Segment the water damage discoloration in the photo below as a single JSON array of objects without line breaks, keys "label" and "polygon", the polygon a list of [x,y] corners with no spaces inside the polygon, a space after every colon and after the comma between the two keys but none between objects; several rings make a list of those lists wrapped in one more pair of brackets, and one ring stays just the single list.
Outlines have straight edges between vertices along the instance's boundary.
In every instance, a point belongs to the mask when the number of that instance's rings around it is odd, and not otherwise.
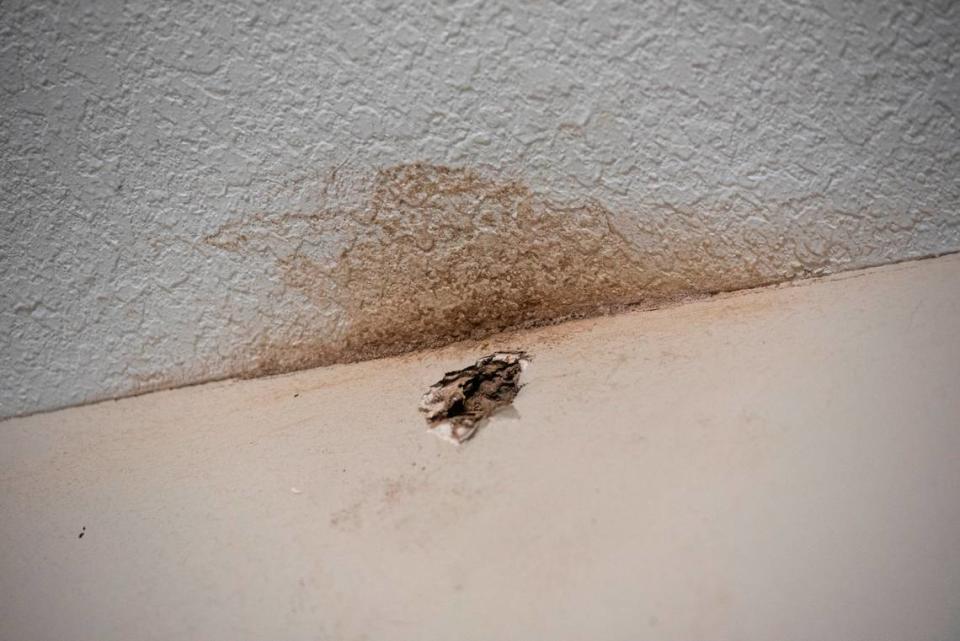
[{"label": "water damage discoloration", "polygon": [[[250,339],[258,345],[235,359],[234,375],[258,375],[387,355],[488,334],[508,328],[535,325],[642,304],[650,306],[693,295],[760,284],[771,279],[749,262],[714,252],[725,251],[709,230],[691,234],[696,217],[659,211],[659,228],[645,236],[642,229],[629,238],[619,229],[616,214],[593,199],[558,202],[537,193],[518,179],[505,179],[485,170],[414,163],[382,169],[366,179],[352,182],[334,170],[322,179],[322,192],[314,204],[289,213],[256,216],[228,224],[206,239],[208,244],[245,258],[270,256],[279,300],[291,296],[306,297],[315,313]],[[767,252],[777,251],[776,240],[764,239]],[[670,226],[687,226],[674,234]]]}]

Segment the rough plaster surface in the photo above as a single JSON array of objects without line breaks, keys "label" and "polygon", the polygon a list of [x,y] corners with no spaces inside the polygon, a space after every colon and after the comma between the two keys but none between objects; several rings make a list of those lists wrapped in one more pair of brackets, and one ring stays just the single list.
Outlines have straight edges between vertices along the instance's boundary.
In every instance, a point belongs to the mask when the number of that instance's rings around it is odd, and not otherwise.
[{"label": "rough plaster surface", "polygon": [[376,355],[574,314],[859,267],[960,248],[960,79],[960,7],[956,2],[900,3],[573,3],[451,2],[259,3],[248,0],[229,4],[5,2],[0,8],[0,58],[2,62],[0,286],[1,416],[164,386]]},{"label": "rough plaster surface", "polygon": [[[0,637],[5,641],[319,641],[530,641],[956,641],[960,628],[960,255],[662,309],[580,320],[382,360],[320,368],[277,377],[214,383],[0,422]],[[437,378],[493,349],[529,347],[534,357],[512,409],[492,417],[474,439],[458,448],[429,434],[416,402]]]}]

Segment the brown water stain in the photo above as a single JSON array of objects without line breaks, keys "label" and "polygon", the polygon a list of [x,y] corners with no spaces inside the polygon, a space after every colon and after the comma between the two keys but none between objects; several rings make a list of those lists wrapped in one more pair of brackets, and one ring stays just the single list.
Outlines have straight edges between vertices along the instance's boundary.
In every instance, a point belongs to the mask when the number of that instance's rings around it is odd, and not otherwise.
[{"label": "brown water stain", "polygon": [[[479,170],[413,163],[378,170],[356,207],[320,207],[315,212],[260,216],[225,226],[207,240],[209,244],[238,254],[272,253],[285,287],[304,296],[318,309],[333,315],[331,330],[260,339],[254,359],[238,358],[240,375],[256,376],[328,364],[379,357],[486,335],[511,328],[533,326],[640,305],[654,306],[668,301],[714,291],[761,284],[763,277],[748,270],[725,273],[704,247],[658,246],[642,252],[618,230],[612,211],[595,200],[561,204],[536,193],[520,180],[499,178]],[[334,235],[350,239],[337,256],[318,258],[305,250]],[[700,237],[710,234],[677,234],[681,237]],[[337,188],[336,174],[326,177]]]}]

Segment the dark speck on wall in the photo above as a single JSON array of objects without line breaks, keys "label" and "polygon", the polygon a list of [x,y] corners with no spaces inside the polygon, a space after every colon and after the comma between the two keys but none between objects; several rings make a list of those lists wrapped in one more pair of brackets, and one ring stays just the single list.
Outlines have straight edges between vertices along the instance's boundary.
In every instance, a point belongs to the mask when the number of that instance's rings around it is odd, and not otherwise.
[{"label": "dark speck on wall", "polygon": [[78,535],[78,539],[82,539],[85,533],[86,528],[83,526],[81,531]]}]

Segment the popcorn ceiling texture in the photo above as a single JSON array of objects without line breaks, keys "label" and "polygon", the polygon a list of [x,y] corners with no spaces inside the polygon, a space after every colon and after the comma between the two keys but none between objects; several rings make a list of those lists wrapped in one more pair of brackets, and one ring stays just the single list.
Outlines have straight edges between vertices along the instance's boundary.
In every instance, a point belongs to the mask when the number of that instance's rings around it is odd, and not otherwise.
[{"label": "popcorn ceiling texture", "polygon": [[66,6],[43,0],[0,5],[2,180],[0,234],[0,417],[178,384],[362,358],[563,317],[925,256],[960,249],[960,5],[956,3],[599,3],[513,2],[190,3],[102,2]]}]

